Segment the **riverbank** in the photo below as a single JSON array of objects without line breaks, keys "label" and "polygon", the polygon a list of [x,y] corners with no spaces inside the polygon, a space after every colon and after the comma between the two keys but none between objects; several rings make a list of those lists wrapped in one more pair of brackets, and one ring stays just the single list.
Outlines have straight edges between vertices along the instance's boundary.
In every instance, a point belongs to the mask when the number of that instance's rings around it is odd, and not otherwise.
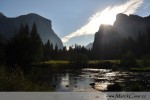
[{"label": "riverbank", "polygon": [[47,85],[49,84],[45,83],[39,83],[38,81],[34,81],[31,77],[31,74],[25,74],[18,66],[16,69],[12,69],[8,70],[6,67],[2,66],[0,66],[0,91],[21,91],[19,92],[24,91],[53,91],[53,88]]},{"label": "riverbank", "polygon": [[[123,65],[120,64],[121,61],[119,60],[93,60],[89,61],[86,63],[79,63],[67,61],[56,60],[52,60],[50,61],[42,62],[34,64],[31,67],[30,65],[31,70],[29,72],[25,73],[23,71],[19,66],[17,68],[13,69],[7,69],[6,67],[2,66],[0,66],[0,82],[1,80],[0,87],[0,91],[55,91],[57,83],[57,82],[61,81],[64,82],[60,84],[64,84],[65,83],[64,87],[67,88],[69,87],[69,84],[65,84],[67,83],[62,81],[65,79],[65,80],[69,77],[72,79],[72,77],[74,81],[74,76],[73,78],[72,74],[69,76],[71,72],[73,75],[77,75],[75,78],[78,78],[78,75],[80,75],[82,76],[82,73],[87,73],[88,78],[93,78],[92,73],[94,72],[88,72],[87,68],[88,69],[91,69],[92,71],[99,70],[95,72],[95,75],[99,74],[97,75],[102,78],[105,78],[100,75],[106,74],[106,76],[112,73],[113,74],[117,72],[118,74],[118,71],[121,75],[124,72],[131,72],[126,74],[130,75],[129,76],[129,79],[131,75],[133,79],[138,79],[136,75],[136,73],[140,73],[138,74],[143,77],[150,71],[150,67],[146,67],[142,66],[142,61],[140,60],[137,61],[137,65],[132,67]],[[91,79],[95,81],[91,81],[87,84],[86,82],[88,88],[89,84],[96,81],[101,82],[97,84],[99,84],[104,81],[109,82],[111,83],[111,79],[110,81],[105,80],[93,79]],[[125,86],[128,84],[130,86],[130,83],[135,83],[133,82],[128,82],[125,77],[124,79],[126,82],[123,86],[125,91],[130,91],[130,89],[126,89]],[[145,87],[141,84],[147,84],[149,80],[148,81],[142,80],[146,82],[147,83],[140,82],[141,87]],[[120,81],[123,76],[119,77],[116,78]],[[138,89],[141,90],[147,90],[146,88]],[[77,85],[74,85],[73,88],[77,88]],[[105,72],[105,70],[109,70],[111,72]],[[80,78],[84,80],[87,78],[87,77],[83,77],[85,78]],[[135,80],[136,84],[139,84],[139,82]],[[54,82],[55,79],[56,84],[52,83]],[[87,69],[85,70],[83,72],[83,69]],[[144,75],[143,72],[146,72]],[[59,76],[54,76],[57,75]],[[61,80],[59,79],[62,78]],[[133,86],[135,88],[134,86],[133,84]],[[131,88],[132,86],[131,87],[128,88]]]},{"label": "riverbank", "polygon": [[86,68],[84,67],[88,68],[86,67],[93,68],[101,68],[99,69],[103,68],[117,70],[123,70],[138,71],[150,71],[150,66],[144,66],[143,61],[144,60],[136,60],[137,64],[133,66],[130,67],[128,63],[128,65],[124,65],[120,64],[121,62],[121,60],[90,60],[86,63],[83,64],[79,63],[70,63],[69,61],[65,60],[66,61],[60,60],[49,60],[51,61],[41,62],[37,64],[34,65],[41,67],[39,66],[44,66],[51,67],[53,69],[60,69],[58,68],[62,69],[62,67],[65,68]]}]

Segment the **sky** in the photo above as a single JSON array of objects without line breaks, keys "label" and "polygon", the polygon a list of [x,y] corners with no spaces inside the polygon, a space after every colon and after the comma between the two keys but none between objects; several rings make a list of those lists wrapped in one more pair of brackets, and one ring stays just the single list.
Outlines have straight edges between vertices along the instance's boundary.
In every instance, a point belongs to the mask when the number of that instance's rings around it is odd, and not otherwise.
[{"label": "sky", "polygon": [[8,17],[16,17],[20,15],[24,15],[30,13],[36,13],[52,21],[52,27],[56,34],[61,38],[65,46],[73,45],[76,43],[82,45],[86,45],[94,41],[94,33],[98,31],[98,27],[103,23],[110,24],[109,22],[113,20],[112,18],[108,23],[107,21],[109,20],[105,20],[107,16],[113,16],[117,13],[123,12],[127,14],[134,14],[142,16],[146,16],[150,15],[150,0],[0,0],[0,12],[1,12]]}]

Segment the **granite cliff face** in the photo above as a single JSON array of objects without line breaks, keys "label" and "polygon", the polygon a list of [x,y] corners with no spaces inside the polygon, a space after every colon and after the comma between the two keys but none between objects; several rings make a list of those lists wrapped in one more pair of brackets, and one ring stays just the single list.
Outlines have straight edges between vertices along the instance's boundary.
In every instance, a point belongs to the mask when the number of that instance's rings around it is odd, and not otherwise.
[{"label": "granite cliff face", "polygon": [[57,43],[58,48],[63,48],[63,45],[61,40],[53,30],[52,28],[51,21],[51,20],[45,18],[37,14],[31,13],[26,15],[22,15],[15,18],[9,18],[4,15],[1,12],[0,15],[0,34],[3,38],[8,39],[9,39],[14,36],[15,33],[23,22],[24,26],[26,24],[30,25],[29,26],[30,31],[33,24],[34,23],[36,24],[38,33],[39,33],[41,38],[44,44],[45,43],[49,40],[54,44],[52,45],[56,45]]},{"label": "granite cliff face", "polygon": [[136,15],[130,15],[128,16],[124,14],[119,14],[116,16],[116,20],[113,26],[114,29],[123,36],[126,37],[131,36],[132,38],[136,38],[136,36],[140,33],[145,34],[147,32],[147,28],[150,27],[150,18],[149,16],[144,18]]},{"label": "granite cliff face", "polygon": [[103,56],[104,59],[111,58],[110,56],[117,55],[124,53],[131,50],[138,55],[139,54],[135,51],[138,49],[139,49],[140,45],[143,46],[145,46],[145,49],[148,49],[149,44],[150,28],[150,16],[146,17],[142,17],[135,15],[130,15],[128,16],[124,14],[118,14],[116,17],[116,21],[115,21],[113,26],[109,25],[101,25],[98,31],[98,32],[95,33],[95,36],[93,45],[93,49],[96,54],[96,55]]},{"label": "granite cliff face", "polygon": [[94,44],[92,45],[96,44],[98,44],[94,46],[99,46],[99,42],[100,43],[102,44],[100,45],[111,44],[116,41],[117,42],[122,39],[124,38],[133,37],[131,38],[136,39],[139,34],[147,34],[147,33],[150,28],[150,16],[146,17],[143,17],[145,18],[135,15],[130,15],[128,16],[124,14],[118,14],[116,17],[116,21],[115,21],[113,26],[109,25],[101,25],[99,29],[95,34]]}]

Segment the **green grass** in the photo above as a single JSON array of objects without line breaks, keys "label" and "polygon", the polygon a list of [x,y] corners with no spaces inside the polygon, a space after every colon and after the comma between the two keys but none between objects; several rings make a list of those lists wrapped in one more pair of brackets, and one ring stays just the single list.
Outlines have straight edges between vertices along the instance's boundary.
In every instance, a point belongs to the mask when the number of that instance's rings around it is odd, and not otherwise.
[{"label": "green grass", "polygon": [[41,62],[41,64],[68,64],[69,62],[70,61],[66,61],[56,60],[51,60],[49,61]]},{"label": "green grass", "polygon": [[[39,62],[42,64],[69,64],[69,61],[65,60],[67,61],[59,60],[49,60],[51,61]],[[118,63],[121,61],[119,60],[89,60],[88,63],[91,64],[91,63],[96,64],[101,62],[105,62]]]},{"label": "green grass", "polygon": [[[65,60],[66,61],[60,60],[49,60],[51,61],[41,62],[40,63],[40,64],[44,64],[52,68],[53,69],[57,69],[58,70],[63,67],[63,68],[67,66],[69,63],[69,61]],[[120,62],[120,60],[90,60],[89,59],[88,64],[97,64],[101,63],[108,62],[115,64],[119,64]],[[138,64],[139,65],[144,67],[140,67],[141,68],[137,67],[138,68],[134,67],[136,68],[128,68],[129,70],[136,71],[150,71],[150,67],[145,67],[142,65],[142,60],[136,60]]]},{"label": "green grass", "polygon": [[[70,62],[66,60],[48,60],[50,61],[41,62],[39,63],[52,64],[68,64]],[[107,62],[116,63],[120,63],[120,60],[89,60],[88,63],[94,63],[95,64],[101,62]],[[141,63],[143,61],[141,60],[137,60],[138,63]]]},{"label": "green grass", "polygon": [[150,71],[150,67],[142,67],[140,68],[131,68],[132,71]]},{"label": "green grass", "polygon": [[119,61],[121,60],[91,60],[87,62],[90,64],[94,64],[106,62],[117,63],[121,62]]}]

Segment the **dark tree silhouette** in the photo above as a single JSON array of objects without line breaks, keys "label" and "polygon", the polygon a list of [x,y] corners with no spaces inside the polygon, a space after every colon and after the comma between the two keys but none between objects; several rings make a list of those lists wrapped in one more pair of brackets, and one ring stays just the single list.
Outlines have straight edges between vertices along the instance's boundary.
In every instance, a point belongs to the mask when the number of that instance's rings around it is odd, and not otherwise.
[{"label": "dark tree silhouette", "polygon": [[32,31],[30,34],[29,31],[28,25],[27,25],[24,27],[22,23],[21,25],[18,32],[17,33],[11,40],[9,40],[6,46],[5,52],[6,64],[11,67],[16,65],[16,64],[23,68],[25,70],[29,69],[29,65],[36,62],[40,61],[42,57],[43,53],[42,54],[43,50],[43,45],[39,35],[38,34],[36,29],[36,25],[34,24],[33,23]]},{"label": "dark tree silhouette", "polygon": [[43,60],[46,61],[50,60],[52,56],[53,46],[52,48],[49,40],[48,40],[46,44],[44,46],[43,56]]},{"label": "dark tree silhouette", "polygon": [[3,64],[4,64],[4,53],[5,43],[2,37],[0,35],[0,65]]},{"label": "dark tree silhouette", "polygon": [[30,46],[30,51],[32,55],[31,56],[33,57],[31,57],[33,61],[34,62],[38,62],[42,59],[43,53],[43,44],[41,39],[38,33],[37,32],[37,28],[35,22],[32,27],[31,33],[30,36],[31,42],[30,40],[31,43],[30,44],[31,48]]}]

